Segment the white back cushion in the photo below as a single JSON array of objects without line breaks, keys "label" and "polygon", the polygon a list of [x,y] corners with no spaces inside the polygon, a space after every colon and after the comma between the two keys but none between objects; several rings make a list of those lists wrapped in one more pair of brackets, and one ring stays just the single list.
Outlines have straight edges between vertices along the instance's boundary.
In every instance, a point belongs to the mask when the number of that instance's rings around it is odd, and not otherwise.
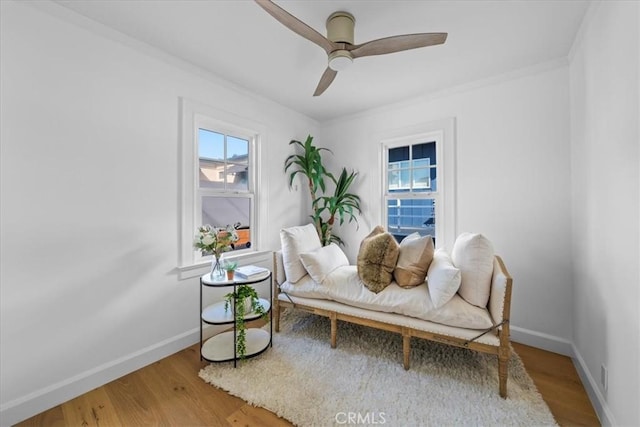
[{"label": "white back cushion", "polygon": [[487,238],[480,234],[466,233],[462,233],[456,240],[452,252],[452,259],[455,266],[460,269],[462,277],[461,285],[458,292],[462,298],[471,304],[481,307],[486,307],[489,300],[494,261],[494,250],[492,244]]},{"label": "white back cushion", "polygon": [[319,237],[313,224],[308,224],[304,226],[299,226],[282,229],[280,233],[282,251],[285,275],[287,280],[291,283],[295,283],[307,274],[307,272],[300,259],[300,254],[306,252],[310,252],[322,247]]},{"label": "white back cushion", "polygon": [[330,245],[322,247],[311,252],[301,253],[300,258],[303,265],[311,277],[316,283],[321,284],[327,275],[339,267],[349,265],[349,260],[339,246],[332,242]]},{"label": "white back cushion", "polygon": [[434,307],[438,308],[450,301],[459,289],[461,282],[461,273],[459,269],[454,266],[450,257],[446,251],[440,248],[434,254],[433,259],[429,267],[427,275],[427,279],[429,294]]}]

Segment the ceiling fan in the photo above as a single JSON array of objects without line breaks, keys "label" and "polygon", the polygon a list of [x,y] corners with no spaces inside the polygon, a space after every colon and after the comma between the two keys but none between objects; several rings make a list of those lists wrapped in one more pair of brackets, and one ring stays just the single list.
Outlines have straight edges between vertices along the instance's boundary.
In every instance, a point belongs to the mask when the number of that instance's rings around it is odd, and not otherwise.
[{"label": "ceiling fan", "polygon": [[361,57],[385,54],[417,48],[442,44],[446,41],[447,33],[422,33],[393,36],[375,40],[360,44],[354,44],[354,34],[355,18],[350,13],[342,11],[335,12],[328,17],[326,25],[327,31],[327,38],[277,5],[270,0],[255,0],[260,6],[277,20],[297,34],[313,42],[323,48],[328,56],[328,66],[324,72],[313,95],[318,96],[322,94],[334,80],[338,71],[343,70],[351,64],[354,59]]}]

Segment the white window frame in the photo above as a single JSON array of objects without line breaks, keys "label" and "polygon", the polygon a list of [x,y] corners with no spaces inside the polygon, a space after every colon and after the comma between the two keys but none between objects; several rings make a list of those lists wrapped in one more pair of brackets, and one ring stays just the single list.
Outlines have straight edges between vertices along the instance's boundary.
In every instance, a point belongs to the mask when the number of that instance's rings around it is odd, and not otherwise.
[{"label": "white window frame", "polygon": [[[260,153],[261,141],[265,136],[265,130],[263,126],[249,119],[180,97],[181,123],[181,141],[180,153],[181,177],[180,194],[181,204],[180,227],[180,242],[178,268],[182,273],[209,266],[211,262],[211,255],[203,257],[200,251],[193,248],[193,240],[202,218],[201,201],[203,196],[210,196],[250,198],[251,208],[250,216],[251,248],[234,251],[230,255],[235,258],[253,254],[259,251],[263,233],[260,227],[262,221],[258,214],[261,210],[259,209],[260,175]],[[249,141],[249,158],[248,191],[229,190],[225,191],[211,188],[200,188],[199,180],[198,129],[201,128],[244,139]],[[192,276],[182,274],[183,278]]]},{"label": "white window frame", "polygon": [[[455,118],[450,118],[392,131],[381,134],[378,138],[381,144],[380,157],[381,168],[382,224],[388,224],[388,200],[400,198],[434,199],[436,204],[435,213],[436,221],[435,225],[436,237],[436,245],[451,250],[457,234],[456,221],[457,215],[456,211],[455,162]],[[420,144],[427,142],[436,142],[436,149],[437,187],[436,191],[391,193],[387,191],[388,187],[388,151],[393,148]]]}]

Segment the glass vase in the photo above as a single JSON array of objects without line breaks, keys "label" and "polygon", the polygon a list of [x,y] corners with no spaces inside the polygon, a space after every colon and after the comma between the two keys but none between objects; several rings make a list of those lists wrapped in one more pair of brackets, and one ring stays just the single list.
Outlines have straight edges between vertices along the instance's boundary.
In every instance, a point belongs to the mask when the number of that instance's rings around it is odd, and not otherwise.
[{"label": "glass vase", "polygon": [[226,274],[222,267],[220,256],[214,256],[212,260],[211,273],[210,271],[211,279],[214,280],[224,280]]}]

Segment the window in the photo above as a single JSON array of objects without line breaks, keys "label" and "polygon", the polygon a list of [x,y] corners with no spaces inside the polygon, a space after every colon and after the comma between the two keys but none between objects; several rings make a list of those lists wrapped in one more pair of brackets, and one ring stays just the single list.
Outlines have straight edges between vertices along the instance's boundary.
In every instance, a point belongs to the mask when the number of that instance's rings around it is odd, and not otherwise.
[{"label": "window", "polygon": [[[382,140],[383,188],[383,222],[388,230],[399,242],[408,235],[416,232],[423,236],[429,235],[433,237],[436,247],[451,245],[455,236],[455,217],[453,191],[454,170],[453,155],[453,119],[430,124],[422,129],[412,129],[406,130],[411,136],[397,136]],[[418,130],[426,131],[411,135]],[[402,135],[403,131],[395,133]],[[447,185],[443,186],[443,180]]]},{"label": "window", "polygon": [[387,229],[400,241],[406,236],[417,231],[421,235],[430,235],[435,238],[437,183],[436,142],[431,141],[404,146],[388,148],[387,155]]},{"label": "window", "polygon": [[196,225],[208,224],[215,227],[224,227],[232,224],[238,232],[239,240],[234,246],[233,251],[250,248],[252,244],[251,231],[251,221],[254,198],[250,184],[250,165],[249,158],[251,142],[249,137],[242,137],[230,135],[207,128],[204,124],[198,123],[197,134],[198,158],[199,167],[198,176],[198,194],[196,215],[197,215]]},{"label": "window", "polygon": [[257,162],[260,137],[264,132],[260,125],[248,120],[217,109],[182,99],[181,172],[181,235],[179,264],[182,271],[197,267],[210,261],[212,255],[201,253],[192,246],[197,227],[206,224],[216,227],[234,226],[238,232],[239,240],[234,246],[232,253],[239,255],[255,252],[258,248],[259,238],[257,211],[258,178],[259,166]]}]

